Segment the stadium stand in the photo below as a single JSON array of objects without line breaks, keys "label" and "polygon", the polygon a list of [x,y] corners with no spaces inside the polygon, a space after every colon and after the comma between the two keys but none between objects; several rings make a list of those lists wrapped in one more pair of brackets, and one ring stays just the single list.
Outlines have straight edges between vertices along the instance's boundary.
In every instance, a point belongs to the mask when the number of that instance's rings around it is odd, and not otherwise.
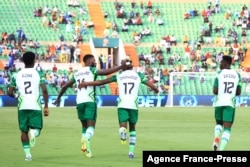
[{"label": "stadium stand", "polygon": [[[91,52],[88,42],[92,37],[103,37],[103,33],[108,23],[112,23],[110,29],[110,37],[115,30],[113,25],[117,26],[118,36],[124,43],[125,52],[133,61],[137,69],[143,72],[156,84],[167,90],[162,92],[167,93],[169,83],[169,72],[174,71],[214,71],[218,69],[218,61],[217,57],[221,54],[238,57],[235,61],[233,67],[238,70],[243,70],[248,71],[250,66],[249,33],[250,27],[246,27],[246,37],[242,37],[242,26],[233,25],[241,16],[244,5],[248,6],[250,4],[242,1],[232,3],[221,1],[220,9],[220,13],[212,12],[215,7],[213,3],[208,7],[207,1],[201,2],[190,1],[184,3],[180,1],[169,1],[159,0],[153,1],[153,7],[151,11],[146,9],[147,0],[143,0],[143,9],[138,1],[133,9],[129,0],[120,1],[118,5],[111,0],[103,1],[79,1],[81,6],[86,12],[86,14],[80,14],[79,7],[71,7],[67,5],[67,0],[49,0],[39,1],[27,0],[23,1],[15,0],[10,1],[6,0],[2,0],[1,3],[2,8],[1,13],[5,15],[1,20],[1,32],[14,33],[20,28],[25,32],[28,40],[39,41],[41,47],[37,48],[30,48],[27,43],[23,48],[27,50],[32,50],[37,53],[39,61],[46,61],[42,58],[47,55],[47,45],[57,45],[61,33],[64,37],[63,43],[71,44],[73,40],[75,31],[71,32],[66,32],[66,24],[59,24],[55,22],[56,26],[51,28],[47,26],[42,26],[43,17],[35,17],[34,15],[40,7],[44,12],[46,5],[52,11],[45,16],[52,21],[52,12],[56,6],[58,10],[57,16],[70,12],[73,16],[71,18],[73,29],[76,27],[75,23],[79,21],[93,21],[95,27],[84,29],[83,37],[83,41],[79,43],[80,49],[80,61],[84,54]],[[212,94],[211,90],[212,81],[208,80],[201,84],[199,80],[190,80],[187,78],[182,78],[182,82],[174,88],[177,94],[194,94],[203,95]],[[4,70],[9,60],[9,48],[14,47],[6,45],[1,49],[0,62],[0,69]],[[97,93],[106,95],[113,94],[117,94],[117,88],[115,84],[111,84],[96,88]],[[132,13],[134,13],[133,19],[140,17],[142,25],[132,24],[128,25],[128,32],[121,31],[125,21],[130,18]],[[166,41],[168,36],[175,37],[177,44],[168,47],[161,41]],[[185,46],[188,45],[183,43],[183,39],[187,34],[190,51],[188,58],[186,58]],[[153,94],[147,87],[142,86],[139,92],[140,95]],[[49,94],[57,94],[59,89],[48,84]],[[56,55],[58,58],[50,62],[51,59],[47,60],[50,63],[60,63],[60,50],[56,50]],[[152,45],[161,49],[161,56],[152,52]],[[140,43],[134,43],[133,36],[135,32],[140,35]],[[118,18],[117,15],[121,8],[121,6],[124,13],[124,18]],[[210,11],[208,14],[208,22],[205,22],[205,17],[202,16],[203,11]],[[18,63],[22,50],[18,50],[16,58],[16,65]],[[190,13],[190,18],[184,20],[184,13]],[[210,42],[208,32],[210,27],[209,22],[213,25],[210,34]],[[143,34],[148,27],[150,30],[150,35]],[[158,19],[163,19],[163,25],[158,25]],[[75,94],[73,87],[67,94]],[[228,37],[228,43],[223,43],[224,37]],[[197,17],[192,14],[193,10],[197,10]],[[224,16],[230,11],[229,20]],[[234,54],[236,49],[238,53],[239,48],[243,49],[238,54]],[[229,54],[231,45],[234,52]],[[243,87],[247,87],[248,82],[244,82]],[[192,50],[195,53],[193,58],[191,54]],[[153,15],[147,14],[143,14],[147,11]],[[140,59],[140,55],[147,59]],[[223,28],[217,29],[222,24]],[[233,32],[229,35],[230,29]],[[158,9],[160,14],[155,11]],[[15,34],[17,42],[18,37]],[[237,46],[233,47],[235,42]],[[246,22],[250,24],[250,20]],[[103,16],[107,13],[106,17]]]}]

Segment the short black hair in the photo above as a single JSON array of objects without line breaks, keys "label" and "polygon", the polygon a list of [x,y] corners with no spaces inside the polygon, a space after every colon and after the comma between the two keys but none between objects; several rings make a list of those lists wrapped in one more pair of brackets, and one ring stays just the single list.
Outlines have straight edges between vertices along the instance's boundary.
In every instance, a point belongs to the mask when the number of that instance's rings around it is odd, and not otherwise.
[{"label": "short black hair", "polygon": [[222,59],[224,61],[229,65],[233,64],[232,63],[232,57],[228,56],[223,56]]},{"label": "short black hair", "polygon": [[90,59],[95,57],[91,54],[86,54],[83,58],[83,62],[85,63]]},{"label": "short black hair", "polygon": [[23,54],[22,58],[25,65],[32,65],[35,59],[35,57],[36,57],[34,52],[28,51],[24,53]]}]

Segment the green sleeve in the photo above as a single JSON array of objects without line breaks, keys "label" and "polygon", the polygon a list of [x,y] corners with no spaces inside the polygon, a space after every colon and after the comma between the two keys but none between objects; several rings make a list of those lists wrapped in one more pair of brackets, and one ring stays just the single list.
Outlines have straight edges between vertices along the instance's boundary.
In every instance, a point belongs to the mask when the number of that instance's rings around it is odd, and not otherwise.
[{"label": "green sleeve", "polygon": [[45,74],[45,73],[41,71],[42,72],[38,72],[38,73],[40,77],[40,84],[45,84],[46,83]]},{"label": "green sleeve", "polygon": [[216,77],[214,81],[213,89],[214,88],[218,88],[218,78]]},{"label": "green sleeve", "polygon": [[237,87],[240,87],[241,89],[242,83],[241,76],[238,72],[239,81]]},{"label": "green sleeve", "polygon": [[141,83],[146,84],[148,81],[147,77],[142,73],[139,72],[138,74],[141,80]]},{"label": "green sleeve", "polygon": [[15,74],[11,76],[10,85],[8,86],[15,87],[16,87],[16,74]]},{"label": "green sleeve", "polygon": [[113,75],[110,79],[111,82],[117,82],[117,75]]},{"label": "green sleeve", "polygon": [[218,75],[219,75],[221,71],[219,72],[218,72],[214,81],[213,88],[218,88],[218,83],[219,85],[218,80]]},{"label": "green sleeve", "polygon": [[92,72],[94,76],[97,76],[97,71],[98,71],[96,67],[90,67],[90,71]]},{"label": "green sleeve", "polygon": [[73,83],[77,82],[75,80],[74,74],[69,80],[73,82]]}]

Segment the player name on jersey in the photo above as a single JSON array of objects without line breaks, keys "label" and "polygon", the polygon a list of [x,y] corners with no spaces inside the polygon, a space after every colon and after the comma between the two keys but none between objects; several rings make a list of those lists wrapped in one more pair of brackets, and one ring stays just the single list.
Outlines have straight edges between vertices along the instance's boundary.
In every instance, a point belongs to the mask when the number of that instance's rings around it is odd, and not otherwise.
[{"label": "player name on jersey", "polygon": [[131,79],[136,80],[139,78],[136,76],[121,76],[120,75],[119,80],[127,79]]},{"label": "player name on jersey", "polygon": [[224,74],[224,76],[223,74],[224,78],[231,78],[235,79],[236,77],[236,75],[232,74]]},{"label": "player name on jersey", "polygon": [[31,78],[32,76],[32,74],[22,74],[22,78]]},{"label": "player name on jersey", "polygon": [[91,73],[88,71],[84,72],[75,73],[77,74],[75,75],[76,77],[84,75],[89,75]]}]

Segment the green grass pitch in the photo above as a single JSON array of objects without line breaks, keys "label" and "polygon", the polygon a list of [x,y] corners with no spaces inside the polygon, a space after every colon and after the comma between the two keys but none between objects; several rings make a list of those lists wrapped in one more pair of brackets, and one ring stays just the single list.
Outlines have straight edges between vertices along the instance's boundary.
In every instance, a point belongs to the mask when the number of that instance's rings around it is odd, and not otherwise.
[{"label": "green grass pitch", "polygon": [[[125,145],[121,145],[119,140],[116,108],[99,108],[95,134],[92,140],[92,147],[93,157],[90,159],[82,155],[80,151],[80,147],[81,127],[74,107],[56,108],[50,108],[50,116],[44,118],[44,128],[41,134],[37,140],[36,146],[30,150],[34,159],[30,162],[24,161],[24,154],[20,140],[20,133],[18,128],[16,108],[10,108],[6,107],[0,109],[0,164],[4,167],[35,167],[76,167],[80,166],[99,167],[142,167],[142,150],[212,150],[213,131],[215,123],[213,116],[213,107],[177,108],[140,108],[139,119],[137,126],[137,140],[134,159],[128,159],[128,143]],[[250,134],[249,127],[249,123],[250,113],[248,108],[237,108],[235,122],[233,126],[230,140],[226,150],[250,150],[249,139]]]}]

